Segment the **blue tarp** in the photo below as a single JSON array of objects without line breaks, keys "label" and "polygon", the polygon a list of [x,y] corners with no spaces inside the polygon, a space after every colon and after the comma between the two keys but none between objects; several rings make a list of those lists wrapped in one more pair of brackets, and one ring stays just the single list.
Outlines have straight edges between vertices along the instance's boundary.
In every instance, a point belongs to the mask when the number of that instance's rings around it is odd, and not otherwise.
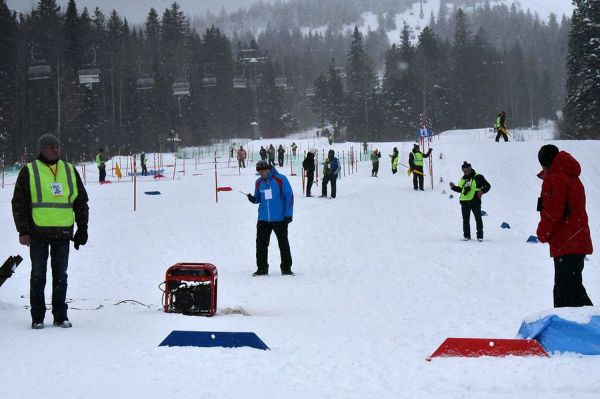
[{"label": "blue tarp", "polygon": [[523,322],[517,335],[521,338],[530,339],[536,339],[545,350],[549,353],[572,352],[587,355],[600,355],[600,316],[591,316],[587,323],[580,323],[564,319],[556,315],[549,315],[534,322]]},{"label": "blue tarp", "polygon": [[179,331],[175,330],[168,335],[159,346],[184,346],[207,347],[224,347],[228,348],[243,347],[249,347],[264,350],[270,350],[266,344],[254,333],[248,332],[221,332],[199,331]]}]

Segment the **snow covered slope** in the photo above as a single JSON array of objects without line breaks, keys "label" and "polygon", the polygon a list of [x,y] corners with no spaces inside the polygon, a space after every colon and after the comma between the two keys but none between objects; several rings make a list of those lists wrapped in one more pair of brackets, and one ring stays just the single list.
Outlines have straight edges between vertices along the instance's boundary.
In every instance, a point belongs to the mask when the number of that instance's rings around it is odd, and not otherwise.
[{"label": "snow covered slope", "polygon": [[[159,190],[160,196],[139,195],[138,212],[132,210],[132,186],[129,181],[99,187],[90,165],[87,188],[91,199],[90,242],[78,251],[72,251],[69,272],[70,317],[75,327],[68,330],[50,327],[40,331],[31,330],[28,310],[29,262],[26,249],[19,246],[10,211],[11,186],[0,191],[0,221],[4,227],[0,251],[5,256],[20,253],[27,259],[0,290],[0,334],[4,343],[0,353],[0,398],[165,398],[413,398],[596,397],[600,388],[598,359],[564,355],[551,358],[497,358],[425,360],[447,336],[514,338],[524,316],[552,307],[553,266],[546,245],[524,243],[537,226],[536,200],[539,190],[537,150],[544,142],[530,134],[522,142],[494,143],[492,134],[478,130],[445,133],[433,141],[435,189],[416,193],[404,171],[392,176],[387,156],[396,145],[405,164],[413,143],[374,143],[383,153],[379,179],[370,177],[370,162],[361,162],[358,171],[339,180],[337,199],[302,198],[300,177],[289,177],[296,195],[294,220],[289,232],[296,277],[281,277],[278,272],[279,259],[275,236],[271,241],[270,276],[254,279],[256,207],[236,191],[251,191],[256,177],[251,167],[241,172],[220,163],[220,185],[231,186],[235,191],[221,193],[218,205],[214,200],[214,168],[206,162],[196,169],[195,160],[187,160],[186,171],[166,180],[139,179],[139,191]],[[166,314],[160,310],[161,294],[157,287],[169,265],[184,261],[212,262],[220,273],[218,314],[211,318]],[[485,242],[463,242],[458,200],[448,198],[448,182],[459,180],[464,159],[489,180],[493,188],[484,198]],[[237,349],[165,348],[156,347],[171,330],[255,331],[272,350]],[[555,144],[571,153],[581,162],[593,240],[600,237],[599,141],[560,141]],[[586,263],[583,279],[592,301],[600,301],[600,264],[593,254]],[[328,149],[326,142],[313,139],[295,140],[303,148]],[[291,139],[250,143],[252,147],[272,142],[291,144]],[[336,150],[348,150],[351,144],[334,144]],[[508,222],[513,229],[500,229],[501,222]],[[289,175],[290,164],[281,169]]]}]

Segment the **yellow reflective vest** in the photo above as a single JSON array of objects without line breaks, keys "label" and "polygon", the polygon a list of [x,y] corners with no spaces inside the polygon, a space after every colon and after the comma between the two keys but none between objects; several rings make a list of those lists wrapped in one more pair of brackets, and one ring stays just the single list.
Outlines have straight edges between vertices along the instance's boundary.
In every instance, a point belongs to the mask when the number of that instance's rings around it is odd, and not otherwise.
[{"label": "yellow reflective vest", "polygon": [[60,160],[55,165],[48,165],[38,160],[27,164],[29,173],[31,197],[32,215],[34,224],[39,227],[70,227],[74,225],[74,220],[73,203],[78,195],[78,191],[75,172],[73,165]]}]

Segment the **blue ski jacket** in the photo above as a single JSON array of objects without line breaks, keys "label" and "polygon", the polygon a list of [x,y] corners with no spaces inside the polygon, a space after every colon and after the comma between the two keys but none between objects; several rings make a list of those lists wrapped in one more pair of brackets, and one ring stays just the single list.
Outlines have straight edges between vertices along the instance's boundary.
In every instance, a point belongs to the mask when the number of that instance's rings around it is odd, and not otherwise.
[{"label": "blue ski jacket", "polygon": [[260,177],[256,180],[254,193],[255,203],[259,204],[258,217],[258,221],[268,221],[272,222],[283,221],[285,217],[293,217],[293,212],[294,198],[292,188],[287,178],[279,173],[272,167],[266,179]]}]

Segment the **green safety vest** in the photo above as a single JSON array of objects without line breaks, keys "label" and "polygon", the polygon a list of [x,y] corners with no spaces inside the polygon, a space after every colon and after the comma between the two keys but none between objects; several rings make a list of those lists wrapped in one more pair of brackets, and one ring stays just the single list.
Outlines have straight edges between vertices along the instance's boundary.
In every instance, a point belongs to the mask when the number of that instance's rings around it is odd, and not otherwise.
[{"label": "green safety vest", "polygon": [[423,153],[421,152],[416,152],[418,153],[413,153],[414,156],[413,161],[414,165],[417,166],[423,166]]},{"label": "green safety vest", "polygon": [[102,154],[100,153],[98,153],[96,157],[96,162],[98,167],[102,166],[106,163],[105,162],[102,158]]},{"label": "green safety vest", "polygon": [[56,177],[53,173],[54,169],[40,161],[37,161],[26,164],[29,172],[32,213],[33,220],[36,226],[41,227],[72,227],[74,223],[73,203],[78,195],[78,191],[74,167],[69,163],[59,160],[56,164]]},{"label": "green safety vest", "polygon": [[467,182],[463,177],[458,183],[458,185],[461,189],[461,193],[459,199],[461,201],[472,201],[475,196],[476,192],[482,190],[477,188],[475,177],[479,174],[475,174],[470,180],[470,188],[466,193],[463,189]]},{"label": "green safety vest", "polygon": [[501,116],[498,116],[496,120],[495,127],[496,128],[502,127],[501,126]]}]

